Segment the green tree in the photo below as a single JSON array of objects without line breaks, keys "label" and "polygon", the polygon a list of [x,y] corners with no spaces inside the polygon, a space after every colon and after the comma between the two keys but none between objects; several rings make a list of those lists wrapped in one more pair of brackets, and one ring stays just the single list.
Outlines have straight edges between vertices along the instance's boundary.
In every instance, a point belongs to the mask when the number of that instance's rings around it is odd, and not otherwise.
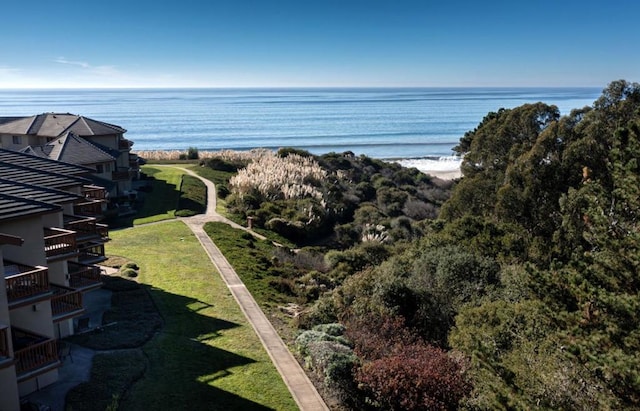
[{"label": "green tree", "polygon": [[442,217],[449,219],[457,218],[467,213],[484,216],[493,214],[497,192],[504,182],[507,169],[509,165],[534,145],[542,131],[559,118],[558,108],[541,103],[528,104],[512,109],[502,109],[495,113],[490,113],[473,132],[465,134],[460,143],[454,150],[463,157],[462,170],[465,177],[454,190],[451,199],[443,206]]}]

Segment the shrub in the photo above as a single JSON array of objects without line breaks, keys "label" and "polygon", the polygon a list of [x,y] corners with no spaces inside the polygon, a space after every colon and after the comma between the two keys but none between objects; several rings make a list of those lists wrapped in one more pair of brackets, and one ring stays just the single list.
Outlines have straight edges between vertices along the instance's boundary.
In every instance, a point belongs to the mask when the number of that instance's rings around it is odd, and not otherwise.
[{"label": "shrub", "polygon": [[437,217],[437,208],[433,204],[425,202],[420,200],[414,199],[410,199],[404,204],[403,211],[404,215],[416,220],[433,219]]},{"label": "shrub", "polygon": [[355,352],[362,362],[362,366],[358,368],[355,374],[355,380],[377,408],[386,409],[419,410],[457,410],[460,402],[471,390],[471,386],[465,379],[466,366],[449,357],[444,350],[430,345],[404,327],[404,322],[400,317],[380,316],[371,316],[367,318],[347,318],[347,335],[354,342]]},{"label": "shrub", "polygon": [[324,341],[335,341],[335,337],[321,331],[313,330],[308,330],[303,332],[296,338],[295,343],[296,350],[303,356],[307,356],[309,353],[309,344],[313,342]]},{"label": "shrub", "polygon": [[287,295],[292,296],[296,296],[297,294],[296,284],[293,280],[286,278],[277,277],[269,282],[269,286],[281,293]]},{"label": "shrub", "polygon": [[173,214],[178,217],[188,217],[193,216],[197,214],[195,211],[187,209],[180,209],[182,210],[178,210]]},{"label": "shrub", "polygon": [[244,164],[240,164],[221,158],[215,157],[207,159],[203,162],[203,165],[214,170],[229,172],[235,172]]},{"label": "shrub", "polygon": [[382,358],[365,363],[356,373],[355,379],[362,389],[368,393],[382,409],[423,410],[457,410],[461,399],[470,392],[471,386],[465,381],[459,365],[447,356],[446,352],[438,348],[424,344],[415,344],[404,347],[389,357]]},{"label": "shrub", "polygon": [[187,153],[187,159],[192,160],[198,159],[199,157],[199,153],[197,148],[195,147],[189,147]]},{"label": "shrub", "polygon": [[332,294],[328,293],[320,297],[313,306],[303,311],[296,319],[297,328],[308,329],[320,324],[329,323],[337,321],[337,312]]},{"label": "shrub", "polygon": [[309,152],[305,150],[295,148],[291,147],[283,147],[285,148],[280,148],[277,153],[277,156],[283,158],[293,154],[297,155],[301,157],[313,157],[313,155]]},{"label": "shrub", "polygon": [[136,263],[132,262],[127,262],[121,267],[124,268],[130,268],[135,270],[139,270],[139,266]]},{"label": "shrub", "polygon": [[344,333],[346,328],[343,324],[337,323],[329,323],[325,324],[321,324],[314,327],[313,329],[317,331],[323,332],[332,336],[342,336]]},{"label": "shrub", "polygon": [[226,199],[230,192],[229,188],[225,185],[223,184],[219,184],[216,186],[217,196],[222,199]]},{"label": "shrub", "polygon": [[358,363],[358,359],[351,348],[335,341],[327,341],[323,340],[310,342],[307,349],[310,362],[310,366],[319,376],[324,377],[323,381],[325,385],[331,388],[339,388],[348,385],[353,385],[353,372],[354,366]]},{"label": "shrub", "polygon": [[126,268],[122,270],[121,269],[120,273],[122,276],[130,278],[134,278],[138,276],[138,272],[134,269],[130,268]]}]

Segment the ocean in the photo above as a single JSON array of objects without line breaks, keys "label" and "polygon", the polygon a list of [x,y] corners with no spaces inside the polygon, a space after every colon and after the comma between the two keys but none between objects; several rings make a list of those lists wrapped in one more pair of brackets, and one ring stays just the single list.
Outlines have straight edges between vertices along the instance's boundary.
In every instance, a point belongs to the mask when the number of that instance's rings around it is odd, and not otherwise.
[{"label": "ocean", "polygon": [[452,157],[452,149],[466,131],[474,129],[488,112],[540,101],[558,106],[562,114],[567,114],[573,109],[591,105],[601,94],[601,88],[353,88],[313,89],[120,89],[0,90],[0,116],[27,116],[48,112],[72,113],[115,124],[127,129],[126,137],[134,142],[133,150],[183,150],[193,146],[202,151],[208,150],[295,147],[317,154],[348,151],[381,159],[414,159],[410,164],[430,163],[431,167],[455,168],[460,161]]}]

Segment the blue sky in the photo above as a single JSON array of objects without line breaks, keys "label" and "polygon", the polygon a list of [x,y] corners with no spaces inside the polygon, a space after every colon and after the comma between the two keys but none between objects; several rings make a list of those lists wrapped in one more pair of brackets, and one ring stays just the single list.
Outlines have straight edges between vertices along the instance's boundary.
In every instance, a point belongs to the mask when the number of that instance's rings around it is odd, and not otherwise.
[{"label": "blue sky", "polygon": [[473,86],[595,86],[604,88],[612,80],[640,81],[640,32],[637,28],[640,4],[637,0],[559,0],[499,1],[423,0],[262,0],[102,1],[22,1],[3,3],[0,42],[0,88],[83,87],[212,87]]}]

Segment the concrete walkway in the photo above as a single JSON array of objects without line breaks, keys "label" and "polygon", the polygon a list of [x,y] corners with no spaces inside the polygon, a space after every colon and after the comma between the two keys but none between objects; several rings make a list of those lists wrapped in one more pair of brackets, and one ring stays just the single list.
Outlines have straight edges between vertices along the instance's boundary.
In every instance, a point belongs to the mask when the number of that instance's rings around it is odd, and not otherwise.
[{"label": "concrete walkway", "polygon": [[179,168],[187,173],[202,180],[207,185],[207,207],[206,214],[181,219],[192,231],[196,236],[214,264],[249,322],[257,334],[270,357],[290,391],[299,408],[303,411],[328,410],[327,406],[300,365],[288,349],[264,313],[260,308],[231,265],[203,229],[203,223],[210,221],[220,221],[249,232],[258,237],[264,239],[264,237],[232,222],[216,212],[216,188],[212,182],[201,177],[190,170]]}]

